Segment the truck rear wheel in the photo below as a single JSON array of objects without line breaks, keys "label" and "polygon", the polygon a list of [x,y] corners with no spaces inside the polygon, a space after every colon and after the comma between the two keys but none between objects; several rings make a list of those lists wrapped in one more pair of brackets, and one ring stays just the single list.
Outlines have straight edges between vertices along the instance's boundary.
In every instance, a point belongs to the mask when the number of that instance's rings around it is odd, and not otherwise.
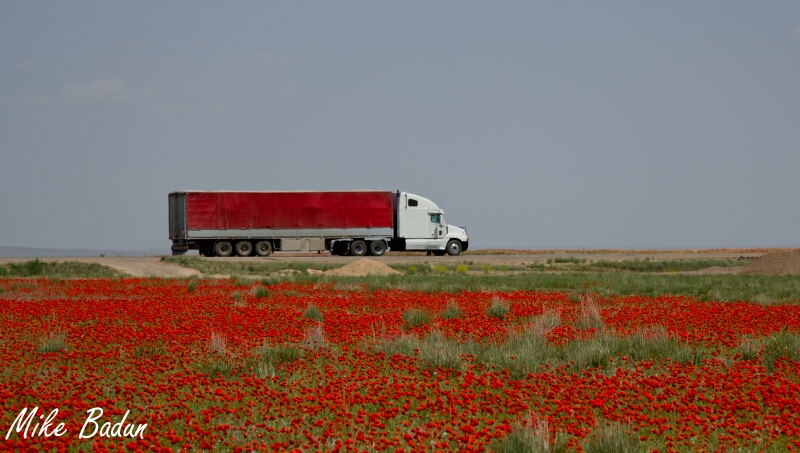
[{"label": "truck rear wheel", "polygon": [[367,252],[367,247],[365,242],[360,240],[355,240],[357,241],[353,241],[350,247],[350,251],[351,255],[356,256],[364,256]]},{"label": "truck rear wheel", "polygon": [[238,256],[244,257],[249,256],[252,252],[253,248],[251,243],[247,241],[241,241],[236,244],[236,252]]},{"label": "truck rear wheel", "polygon": [[272,244],[268,241],[261,241],[255,244],[255,251],[258,256],[263,257],[269,256],[272,252]]},{"label": "truck rear wheel", "polygon": [[216,256],[223,257],[229,257],[232,253],[233,249],[230,243],[226,241],[216,243],[214,251]]},{"label": "truck rear wheel", "polygon": [[462,248],[461,242],[457,240],[452,240],[448,242],[446,251],[449,255],[454,256],[460,255]]},{"label": "truck rear wheel", "polygon": [[387,249],[387,246],[385,242],[381,240],[377,240],[370,243],[369,248],[371,255],[376,256],[381,256],[385,254]]}]

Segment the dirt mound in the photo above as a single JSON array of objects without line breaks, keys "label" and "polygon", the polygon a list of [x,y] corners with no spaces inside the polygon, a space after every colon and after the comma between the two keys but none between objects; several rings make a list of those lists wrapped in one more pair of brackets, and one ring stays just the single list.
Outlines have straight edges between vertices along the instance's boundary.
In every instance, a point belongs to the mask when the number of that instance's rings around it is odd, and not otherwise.
[{"label": "dirt mound", "polygon": [[756,259],[742,270],[740,274],[761,275],[782,275],[787,274],[800,275],[800,250],[790,250],[788,251],[774,251],[767,253]]},{"label": "dirt mound", "polygon": [[376,261],[364,258],[346,265],[342,267],[325,272],[326,275],[343,276],[355,276],[378,275],[384,275],[399,274],[401,273],[384,264]]}]

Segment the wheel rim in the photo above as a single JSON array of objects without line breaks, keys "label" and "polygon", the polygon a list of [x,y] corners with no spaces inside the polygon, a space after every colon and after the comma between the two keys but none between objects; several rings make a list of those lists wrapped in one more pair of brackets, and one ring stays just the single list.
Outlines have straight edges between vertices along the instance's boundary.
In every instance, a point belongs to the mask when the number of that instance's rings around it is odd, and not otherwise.
[{"label": "wheel rim", "polygon": [[456,243],[452,243],[450,246],[450,252],[454,254],[459,252],[460,248],[458,244]]},{"label": "wheel rim", "polygon": [[364,247],[359,244],[355,245],[357,246],[354,246],[353,250],[355,253],[360,255],[360,254],[364,253]]}]

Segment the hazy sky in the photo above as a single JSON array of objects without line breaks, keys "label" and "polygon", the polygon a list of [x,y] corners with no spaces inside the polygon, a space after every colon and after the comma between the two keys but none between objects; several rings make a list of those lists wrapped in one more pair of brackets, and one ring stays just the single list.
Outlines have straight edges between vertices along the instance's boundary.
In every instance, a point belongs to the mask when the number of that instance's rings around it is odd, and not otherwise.
[{"label": "hazy sky", "polygon": [[168,249],[167,193],[176,190],[404,190],[443,202],[447,223],[468,227],[472,247],[588,248],[800,246],[800,5],[799,1],[409,2],[24,2],[0,1],[0,246],[118,249]]}]

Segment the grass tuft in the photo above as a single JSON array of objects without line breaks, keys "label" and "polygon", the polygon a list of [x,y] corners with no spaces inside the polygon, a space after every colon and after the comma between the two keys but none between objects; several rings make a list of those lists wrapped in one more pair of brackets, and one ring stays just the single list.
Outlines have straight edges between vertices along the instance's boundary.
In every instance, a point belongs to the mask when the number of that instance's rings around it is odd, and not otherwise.
[{"label": "grass tuft", "polygon": [[633,436],[625,432],[622,426],[616,423],[598,425],[589,437],[588,441],[584,449],[588,453],[633,453],[643,451],[644,446]]},{"label": "grass tuft", "polygon": [[502,319],[507,315],[510,309],[510,306],[508,302],[495,296],[492,300],[487,312],[488,316],[497,318]]},{"label": "grass tuft", "polygon": [[499,440],[493,441],[491,445],[491,451],[498,453],[559,453],[569,451],[565,441],[558,436],[552,438],[547,420],[540,420],[530,421],[524,425],[518,424],[513,427],[511,432]]},{"label": "grass tuft", "polygon": [[196,279],[192,279],[187,285],[187,291],[190,292],[190,293],[195,291],[198,283]]},{"label": "grass tuft", "polygon": [[460,318],[461,314],[461,310],[459,306],[455,300],[450,299],[447,304],[443,313],[442,314],[442,319],[455,319]]},{"label": "grass tuft", "polygon": [[255,297],[258,298],[268,299],[270,296],[270,291],[266,288],[262,286],[260,286],[255,289]]},{"label": "grass tuft", "polygon": [[42,339],[40,343],[38,348],[40,353],[45,353],[60,352],[64,350],[66,346],[66,333],[59,331],[50,331],[47,336]]},{"label": "grass tuft", "polygon": [[756,359],[761,352],[763,346],[763,341],[747,336],[741,337],[740,343],[738,348],[738,352],[741,360],[752,360]]},{"label": "grass tuft", "polygon": [[426,311],[419,309],[412,308],[414,309],[409,309],[403,312],[402,317],[406,327],[409,328],[413,328],[421,326],[429,323],[430,319],[430,315]]},{"label": "grass tuft", "polygon": [[312,303],[310,303],[306,309],[304,313],[304,318],[311,319],[321,323],[323,320],[323,315],[319,307]]},{"label": "grass tuft", "polygon": [[800,334],[785,330],[781,330],[768,338],[764,342],[762,358],[762,362],[769,372],[774,372],[779,358],[786,358],[795,361],[800,361]]}]

